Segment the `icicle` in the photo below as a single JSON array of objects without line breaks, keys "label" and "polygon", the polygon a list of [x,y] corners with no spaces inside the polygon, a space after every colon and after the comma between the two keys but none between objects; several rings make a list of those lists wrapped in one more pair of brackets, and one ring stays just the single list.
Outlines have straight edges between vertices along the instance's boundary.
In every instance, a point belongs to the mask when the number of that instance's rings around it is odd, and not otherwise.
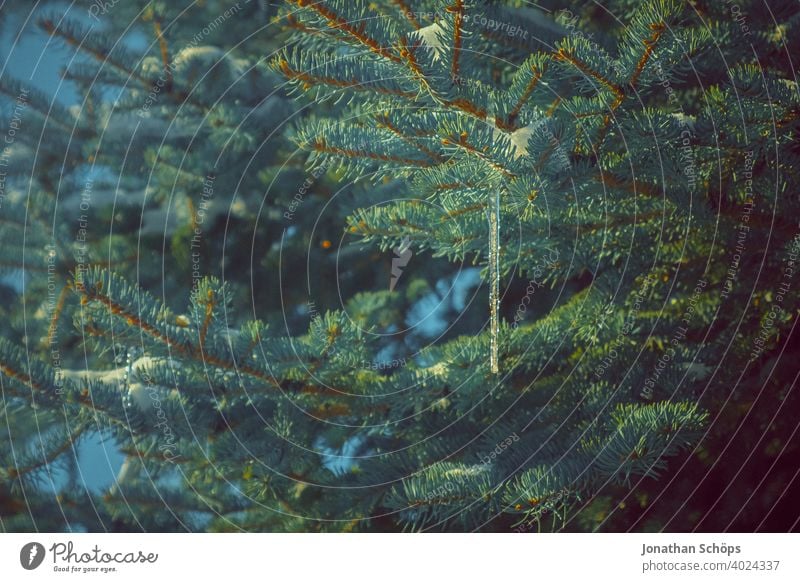
[{"label": "icicle", "polygon": [[499,240],[500,206],[499,201],[500,195],[498,187],[494,194],[494,199],[490,204],[489,265],[490,289],[490,365],[492,373],[499,373],[498,352],[499,314],[500,290],[500,256]]}]

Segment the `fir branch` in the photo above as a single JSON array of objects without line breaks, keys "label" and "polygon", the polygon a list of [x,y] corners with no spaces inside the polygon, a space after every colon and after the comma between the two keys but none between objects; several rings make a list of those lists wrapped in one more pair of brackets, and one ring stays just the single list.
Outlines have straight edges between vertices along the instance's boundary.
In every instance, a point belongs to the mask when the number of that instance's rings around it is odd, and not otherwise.
[{"label": "fir branch", "polygon": [[322,36],[324,33],[316,29],[307,26],[301,21],[297,19],[292,13],[286,15],[285,20],[286,23],[285,26],[290,29],[295,30],[304,34],[313,35],[318,35]]},{"label": "fir branch", "polygon": [[429,161],[407,158],[357,149],[339,147],[328,145],[323,138],[319,138],[309,147],[315,152],[339,156],[345,158],[355,158],[375,160],[398,163],[409,166],[424,167],[431,167],[433,164]]},{"label": "fir branch", "polygon": [[467,132],[461,132],[460,134],[442,138],[442,144],[455,146],[483,162],[490,168],[500,173],[507,178],[513,179],[517,177],[515,174],[495,161],[491,160],[485,153],[469,143]]},{"label": "fir branch", "polygon": [[355,91],[364,92],[373,92],[385,95],[391,95],[400,97],[410,100],[415,100],[417,96],[413,93],[374,85],[357,79],[345,80],[325,76],[317,75],[293,69],[286,59],[279,59],[278,64],[279,70],[289,79],[301,82],[306,88],[319,84],[339,88],[343,88]]},{"label": "fir branch", "polygon": [[402,60],[388,48],[382,45],[365,33],[363,25],[359,26],[355,26],[346,19],[338,15],[321,0],[287,0],[287,2],[297,5],[300,8],[306,8],[315,12],[325,19],[327,23],[332,29],[342,31],[358,43],[379,56],[399,64]]},{"label": "fir branch", "polygon": [[544,73],[544,70],[534,68],[531,78],[526,86],[524,91],[511,110],[505,122],[498,120],[498,127],[507,131],[511,132],[517,129],[516,121],[522,108],[533,93]]},{"label": "fir branch", "polygon": [[167,93],[171,93],[173,89],[173,76],[168,47],[165,37],[162,30],[159,19],[154,17],[153,22],[154,31],[158,42],[162,61],[163,71],[166,76],[165,89]]},{"label": "fir branch", "polygon": [[76,134],[81,137],[86,137],[89,133],[87,129],[77,126],[77,121],[71,125],[68,120],[75,119],[73,115],[56,101],[40,91],[23,86],[21,82],[5,74],[0,80],[0,93],[15,101],[19,99],[22,94],[27,95],[24,102],[26,108],[31,108],[45,120],[51,122],[71,135]]},{"label": "fir branch", "polygon": [[644,40],[645,50],[638,62],[629,82],[632,87],[636,86],[640,76],[648,62],[658,41],[666,27],[664,23],[656,23],[649,25],[654,32],[650,37]]},{"label": "fir branch", "polygon": [[7,471],[10,478],[14,479],[18,479],[24,476],[44,467],[48,467],[59,457],[66,452],[74,449],[77,441],[86,431],[89,427],[89,424],[84,423],[71,433],[62,444],[52,450],[39,461],[20,468],[16,467],[10,467]]},{"label": "fir branch", "polygon": [[423,91],[427,93],[433,100],[441,105],[445,108],[453,107],[480,120],[485,120],[488,114],[485,108],[480,107],[472,102],[468,99],[463,97],[452,99],[443,98],[431,85],[427,79],[415,54],[416,50],[421,47],[421,41],[411,45],[406,38],[400,40],[401,49],[400,55],[405,58],[408,65],[413,73],[413,77]]},{"label": "fir branch", "polygon": [[206,299],[204,317],[199,334],[199,347],[200,351],[204,351],[204,346],[209,327],[214,313],[215,301],[215,296],[213,290],[209,288]]},{"label": "fir branch", "polygon": [[391,0],[393,4],[397,6],[402,16],[406,18],[412,25],[415,29],[419,30],[421,26],[419,22],[414,15],[411,9],[404,0]]},{"label": "fir branch", "polygon": [[[81,304],[85,305],[91,302],[97,302],[105,307],[111,315],[121,318],[129,325],[140,330],[145,334],[163,345],[176,354],[187,358],[201,364],[212,366],[247,376],[266,383],[275,388],[284,389],[283,384],[272,375],[246,364],[238,364],[207,352],[202,349],[187,342],[182,342],[170,337],[153,325],[112,299],[106,294],[102,292],[102,285],[93,284],[88,286],[77,280],[72,287],[81,297]],[[344,393],[334,388],[304,384],[298,389],[302,393],[309,394]]]},{"label": "fir branch", "polygon": [[375,118],[379,126],[385,128],[398,137],[407,143],[408,143],[430,158],[435,164],[441,164],[444,160],[440,155],[421,144],[413,137],[404,133],[392,123],[388,116],[384,114],[382,115],[376,115]]},{"label": "fir branch", "polygon": [[59,319],[65,305],[70,288],[69,281],[60,290],[56,303],[52,313],[50,323],[48,327],[48,333],[46,339],[48,347],[54,345],[58,331],[58,327]]},{"label": "fir branch", "polygon": [[6,376],[19,382],[35,391],[42,391],[42,386],[37,383],[27,374],[14,368],[14,367],[7,363],[0,361],[0,371]]},{"label": "fir branch", "polygon": [[446,9],[453,15],[453,47],[450,73],[452,78],[457,80],[460,76],[460,65],[459,60],[461,52],[462,38],[462,31],[461,27],[464,9],[463,0],[455,0],[455,3]]},{"label": "fir branch", "polygon": [[468,214],[479,211],[484,211],[488,204],[484,203],[478,203],[476,204],[467,206],[454,210],[446,212],[446,214],[441,217],[441,221],[451,220],[458,217],[463,215]]},{"label": "fir branch", "polygon": [[101,63],[109,65],[141,83],[148,91],[152,85],[152,81],[131,69],[125,64],[109,53],[106,53],[86,43],[85,39],[81,39],[72,34],[69,30],[64,27],[56,26],[52,20],[48,19],[44,19],[39,22],[40,27],[47,33],[53,37],[61,39],[69,45],[83,52],[92,57]]},{"label": "fir branch", "polygon": [[624,92],[621,87],[592,68],[569,52],[563,47],[561,47],[552,55],[555,60],[571,64],[583,74],[596,80],[611,91],[618,99],[624,99]]}]

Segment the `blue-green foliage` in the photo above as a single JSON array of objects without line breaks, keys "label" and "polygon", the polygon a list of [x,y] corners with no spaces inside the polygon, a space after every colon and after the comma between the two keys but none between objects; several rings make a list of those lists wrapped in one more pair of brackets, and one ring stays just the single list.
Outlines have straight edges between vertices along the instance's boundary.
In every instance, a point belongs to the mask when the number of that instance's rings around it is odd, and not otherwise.
[{"label": "blue-green foliage", "polygon": [[[559,529],[601,492],[614,495],[669,472],[669,458],[692,453],[741,366],[764,359],[796,313],[796,290],[788,293],[764,350],[750,360],[776,290],[735,284],[755,280],[760,268],[775,273],[796,243],[797,173],[798,87],[786,70],[781,41],[798,28],[798,10],[785,10],[781,34],[755,17],[756,3],[742,3],[753,17],[753,39],[737,33],[721,7],[711,5],[703,23],[679,0],[609,3],[624,20],[593,31],[589,2],[568,2],[571,13],[518,7],[516,2],[296,0],[263,27],[259,20],[236,25],[241,38],[282,37],[231,48],[241,39],[213,34],[214,50],[196,51],[191,25],[165,34],[178,58],[163,91],[151,97],[165,71],[157,35],[143,58],[113,47],[114,36],[89,33],[88,56],[112,55],[106,66],[83,62],[66,75],[85,87],[98,81],[122,89],[119,101],[60,118],[79,130],[80,147],[68,147],[68,181],[80,197],[82,170],[96,164],[108,169],[130,155],[121,185],[140,195],[138,211],[191,208],[152,238],[145,225],[93,207],[91,221],[124,222],[121,234],[100,228],[86,250],[47,199],[60,168],[37,168],[30,199],[18,193],[2,205],[0,268],[30,269],[11,257],[23,243],[46,269],[50,248],[63,303],[50,309],[47,278],[32,274],[26,301],[36,303],[30,334],[46,338],[35,347],[18,320],[0,340],[0,381],[14,438],[0,437],[0,495],[27,495],[35,510],[2,516],[2,528],[26,530],[37,524],[133,530],[510,530],[521,525]],[[323,277],[338,258],[309,251],[342,236],[385,252],[409,241],[430,278],[455,272],[462,260],[485,266],[488,256],[488,202],[499,191],[504,321],[499,330],[500,374],[489,370],[490,335],[483,323],[430,344],[402,328],[428,285],[408,274],[408,286],[390,293],[374,274],[374,259],[352,267],[359,284],[340,289]],[[123,477],[103,496],[60,490],[61,516],[49,517],[42,479],[88,432],[100,430],[128,456]],[[296,293],[286,300],[277,280],[289,263],[294,289],[303,289],[307,251],[309,269],[327,289],[318,313]],[[112,123],[138,117],[163,143],[97,134],[97,122]],[[163,278],[163,259],[126,264],[142,236],[151,249],[170,249],[180,266]],[[189,271],[191,239],[200,227],[204,259],[223,272],[197,278]],[[163,31],[179,9],[159,2],[136,17]],[[308,173],[320,171],[298,210],[285,211]],[[17,232],[34,219],[57,225],[22,243]],[[47,29],[68,42],[87,32],[76,23],[56,27],[47,20]],[[767,249],[763,255],[733,257],[747,212],[747,249]],[[212,185],[221,212],[197,225]],[[316,224],[334,189],[349,180],[324,223]],[[213,3],[188,21],[201,29],[219,7]],[[20,87],[4,81],[0,89],[14,98]],[[50,349],[54,344],[64,352],[55,366]],[[292,129],[276,128],[292,112]],[[768,56],[757,63],[750,43]],[[47,105],[34,95],[35,112]]]}]

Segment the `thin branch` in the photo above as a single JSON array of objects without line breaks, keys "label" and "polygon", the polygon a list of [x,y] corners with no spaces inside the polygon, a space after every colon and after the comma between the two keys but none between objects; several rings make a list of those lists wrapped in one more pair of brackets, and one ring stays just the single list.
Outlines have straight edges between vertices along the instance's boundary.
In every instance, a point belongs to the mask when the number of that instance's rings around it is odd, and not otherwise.
[{"label": "thin branch", "polygon": [[22,468],[13,467],[8,469],[8,473],[11,478],[19,478],[40,468],[51,464],[60,456],[64,453],[73,448],[76,441],[87,429],[89,425],[85,424],[71,434],[64,443],[60,445],[46,456],[37,462]]},{"label": "thin branch", "polygon": [[159,45],[163,68],[166,78],[165,88],[167,93],[171,93],[173,88],[173,78],[169,55],[168,46],[162,30],[161,25],[158,19],[154,19],[154,28]]},{"label": "thin branch", "polygon": [[454,136],[450,138],[445,138],[441,141],[446,145],[454,145],[483,161],[486,165],[501,173],[506,177],[511,179],[516,178],[516,175],[499,164],[491,160],[482,152],[468,142],[467,136],[466,132],[462,132],[459,136]]},{"label": "thin branch", "polygon": [[57,328],[60,316],[66,302],[67,295],[70,290],[70,286],[68,282],[62,287],[52,314],[50,324],[48,328],[47,345],[53,345],[56,341]]},{"label": "thin branch", "polygon": [[62,28],[56,27],[52,20],[46,19],[40,22],[41,28],[46,32],[52,36],[61,39],[71,46],[88,54],[105,65],[107,64],[142,83],[148,90],[152,84],[150,80],[133,71],[110,55],[88,46],[86,46],[82,40],[75,37]]},{"label": "thin branch", "polygon": [[460,75],[460,65],[459,61],[462,43],[462,36],[461,25],[463,17],[463,0],[455,0],[455,4],[447,8],[447,11],[453,13],[453,47],[451,69],[451,79],[457,79]]},{"label": "thin branch", "polygon": [[636,68],[630,80],[631,86],[635,87],[641,74],[643,71],[652,54],[655,46],[665,29],[665,24],[661,23],[651,24],[651,28],[654,32],[649,38],[644,40],[645,51],[639,60]]},{"label": "thin branch", "polygon": [[341,30],[374,53],[382,57],[398,63],[402,60],[388,48],[383,46],[364,32],[365,27],[363,23],[357,26],[355,26],[346,19],[338,15],[325,5],[319,0],[287,0],[301,8],[306,8],[317,13],[325,19],[329,27],[335,30]]},{"label": "thin branch", "polygon": [[[240,365],[206,353],[191,344],[178,342],[162,333],[162,332],[101,293],[96,288],[88,289],[83,285],[75,285],[76,289],[82,296],[82,302],[96,301],[105,306],[110,313],[124,319],[129,324],[141,330],[152,338],[160,342],[177,353],[201,363],[211,365],[223,369],[234,371],[267,383],[274,387],[282,389],[282,384],[269,374],[248,365]],[[326,387],[313,386],[306,384],[300,391],[304,393],[327,393],[334,389]]]},{"label": "thin branch", "polygon": [[393,3],[398,6],[402,15],[410,22],[415,29],[419,30],[421,26],[410,7],[402,0],[392,0]]},{"label": "thin branch", "polygon": [[398,128],[392,124],[387,115],[376,115],[375,117],[381,127],[385,128],[429,157],[430,157],[432,161],[438,164],[443,162],[443,158],[435,152],[419,143],[412,137],[405,134]]},{"label": "thin branch", "polygon": [[377,86],[354,79],[346,81],[332,77],[317,76],[302,71],[298,71],[291,68],[286,60],[279,61],[279,67],[281,71],[287,78],[299,81],[303,83],[305,89],[317,84],[321,84],[331,86],[350,89],[355,91],[368,92],[374,92],[382,94],[398,96],[409,100],[416,101],[416,94]]},{"label": "thin branch", "polygon": [[339,147],[329,145],[321,138],[317,138],[311,147],[315,151],[328,154],[336,155],[348,158],[360,158],[392,162],[421,167],[431,167],[435,164],[422,160],[416,160],[409,158],[359,150]]},{"label": "thin branch", "polygon": [[516,120],[522,108],[532,94],[542,77],[544,72],[537,69],[535,69],[531,79],[527,85],[525,90],[509,114],[506,122],[503,122],[499,119],[495,122],[498,127],[507,131],[513,131],[516,127]]}]

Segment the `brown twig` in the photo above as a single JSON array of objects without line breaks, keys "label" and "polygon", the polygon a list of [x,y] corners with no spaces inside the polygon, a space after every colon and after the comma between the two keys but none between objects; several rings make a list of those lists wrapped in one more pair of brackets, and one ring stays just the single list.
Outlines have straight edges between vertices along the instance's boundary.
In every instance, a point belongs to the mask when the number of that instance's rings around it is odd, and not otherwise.
[{"label": "brown twig", "polygon": [[363,24],[356,26],[334,12],[319,0],[288,0],[299,7],[309,9],[317,13],[325,19],[329,27],[335,30],[341,30],[347,34],[372,52],[382,57],[398,63],[402,60],[388,48],[383,46],[364,32],[365,28]]}]

